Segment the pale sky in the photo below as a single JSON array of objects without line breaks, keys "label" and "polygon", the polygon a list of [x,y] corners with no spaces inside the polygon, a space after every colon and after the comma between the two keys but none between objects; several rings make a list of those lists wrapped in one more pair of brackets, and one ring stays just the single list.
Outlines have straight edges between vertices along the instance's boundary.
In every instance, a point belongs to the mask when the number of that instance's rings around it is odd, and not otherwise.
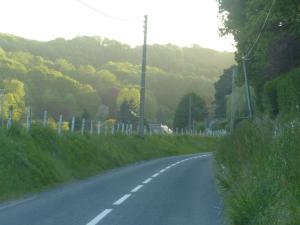
[{"label": "pale sky", "polygon": [[203,47],[215,49],[223,51],[235,51],[234,42],[232,37],[222,38],[218,36],[218,27],[220,23],[218,16],[218,8],[216,0],[104,0],[81,0],[97,9],[113,16],[128,19],[141,19],[129,22],[124,22],[105,17],[97,13],[86,7],[76,0],[0,0],[0,32],[13,34],[30,39],[46,41],[61,37],[68,39],[78,36],[101,36],[116,40],[133,46],[142,44],[143,20],[143,15],[147,13],[149,18],[148,29],[148,43],[151,44],[155,43],[162,44],[172,43],[180,46],[189,46],[196,44]]}]

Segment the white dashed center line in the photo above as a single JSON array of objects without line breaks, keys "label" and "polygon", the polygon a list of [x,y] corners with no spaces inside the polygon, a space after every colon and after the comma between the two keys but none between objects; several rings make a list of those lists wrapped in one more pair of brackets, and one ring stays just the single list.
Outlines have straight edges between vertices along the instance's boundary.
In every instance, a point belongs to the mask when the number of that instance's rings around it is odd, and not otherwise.
[{"label": "white dashed center line", "polygon": [[142,183],[145,184],[149,183],[152,179],[153,178],[149,178],[147,179]]},{"label": "white dashed center line", "polygon": [[157,177],[160,173],[156,173],[151,177],[153,178]]},{"label": "white dashed center line", "polygon": [[113,205],[120,205],[121,204],[132,195],[130,194],[125,194],[125,195],[115,202],[114,201]]},{"label": "white dashed center line", "polygon": [[111,209],[106,209],[103,211],[92,220],[86,225],[95,225],[97,224],[106,216],[113,210]]},{"label": "white dashed center line", "polygon": [[130,191],[133,193],[135,193],[136,192],[143,187],[143,185],[139,185]]},{"label": "white dashed center line", "polygon": [[[180,161],[174,163],[161,170],[153,175],[151,176],[153,177],[149,178],[142,182],[143,184],[147,184],[148,183],[154,178],[158,176],[162,173],[163,173],[167,170],[183,162],[193,159],[200,158],[204,158],[210,156],[208,155],[203,155],[201,156],[196,156],[184,159]],[[86,225],[96,225],[106,216],[114,209],[106,209],[104,210]],[[125,195],[112,204],[115,205],[120,205],[125,201],[132,195],[130,194],[125,194]],[[132,192],[130,193],[134,193],[141,189],[145,185],[139,185],[130,191]]]}]

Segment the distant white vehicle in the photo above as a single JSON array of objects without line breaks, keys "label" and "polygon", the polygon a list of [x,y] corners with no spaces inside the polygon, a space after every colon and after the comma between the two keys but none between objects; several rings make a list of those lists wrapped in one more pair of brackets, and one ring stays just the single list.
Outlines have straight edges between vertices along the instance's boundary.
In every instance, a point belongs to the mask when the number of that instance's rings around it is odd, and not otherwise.
[{"label": "distant white vehicle", "polygon": [[149,127],[152,133],[155,134],[172,134],[173,132],[167,125],[157,124],[149,124]]}]

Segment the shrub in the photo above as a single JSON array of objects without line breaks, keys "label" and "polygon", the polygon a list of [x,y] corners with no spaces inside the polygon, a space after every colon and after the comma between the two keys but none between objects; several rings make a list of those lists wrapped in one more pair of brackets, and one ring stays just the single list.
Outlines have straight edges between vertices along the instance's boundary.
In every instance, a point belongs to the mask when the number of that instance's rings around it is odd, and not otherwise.
[{"label": "shrub", "polygon": [[300,87],[300,67],[295,69],[290,72],[275,79],[265,84],[264,91],[264,101],[266,106],[265,109],[267,113],[273,117],[279,116],[281,119],[285,120],[289,119],[293,119],[300,116],[300,91],[299,93]]},{"label": "shrub", "polygon": [[288,126],[282,128],[278,134],[274,135],[272,124],[267,121],[256,121],[254,122],[242,122],[231,135],[222,139],[216,154],[216,158],[219,183],[223,193],[225,202],[225,209],[228,216],[229,224],[236,225],[263,225],[267,224],[278,225],[300,225],[300,174],[299,166],[300,154],[300,128]]}]

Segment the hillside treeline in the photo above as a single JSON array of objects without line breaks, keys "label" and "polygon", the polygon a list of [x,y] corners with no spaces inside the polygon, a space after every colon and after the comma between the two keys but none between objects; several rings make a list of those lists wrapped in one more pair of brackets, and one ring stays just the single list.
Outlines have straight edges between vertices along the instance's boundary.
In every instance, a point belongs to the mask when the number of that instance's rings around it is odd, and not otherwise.
[{"label": "hillside treeline", "polygon": [[[49,115],[57,119],[59,114],[63,114],[65,120],[69,120],[73,116],[96,120],[117,119],[122,117],[121,113],[125,110],[130,111],[135,115],[138,113],[141,51],[141,47],[132,48],[116,41],[98,37],[78,37],[71,40],[58,39],[47,42],[41,42],[23,39],[12,35],[0,34],[0,88],[4,88],[6,92],[5,101],[5,112],[7,113],[9,107],[13,106],[15,120],[21,119],[27,106],[31,108],[33,117],[41,118],[45,109]],[[172,45],[151,45],[148,50],[148,59],[146,93],[146,117],[148,121],[166,123],[171,125],[176,107],[180,99],[183,95],[192,91],[199,95],[210,105],[213,100],[214,92],[213,83],[217,80],[223,69],[233,64],[233,55],[229,53],[222,53],[196,46],[189,48],[182,48]]]}]

